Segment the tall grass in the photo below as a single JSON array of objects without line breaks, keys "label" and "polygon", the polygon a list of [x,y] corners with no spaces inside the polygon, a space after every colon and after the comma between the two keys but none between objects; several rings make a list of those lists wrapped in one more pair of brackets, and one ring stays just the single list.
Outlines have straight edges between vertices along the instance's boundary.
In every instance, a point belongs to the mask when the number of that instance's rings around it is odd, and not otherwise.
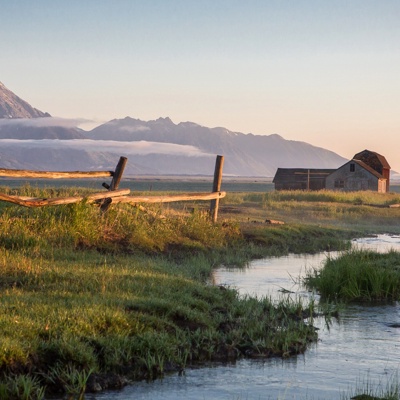
[{"label": "tall grass", "polygon": [[309,271],[305,279],[305,283],[309,288],[317,290],[325,300],[337,301],[394,301],[400,299],[400,252],[392,251],[386,254],[382,254],[370,251],[360,250],[352,250],[345,253],[337,259],[328,258],[323,268],[320,270]]},{"label": "tall grass", "polygon": [[394,374],[386,377],[382,380],[376,381],[372,380],[369,376],[357,380],[354,388],[348,391],[348,393],[342,395],[340,398],[344,400],[350,399],[359,400],[398,400],[400,397],[400,392],[399,379],[398,374]]},{"label": "tall grass", "polygon": [[396,203],[400,203],[400,193],[384,193],[384,194],[371,191],[367,191],[345,192],[324,190],[318,191],[289,191],[286,190],[282,191],[273,191],[265,194],[265,201],[285,201],[308,202],[346,203],[360,205],[364,204],[375,205],[387,205]]}]

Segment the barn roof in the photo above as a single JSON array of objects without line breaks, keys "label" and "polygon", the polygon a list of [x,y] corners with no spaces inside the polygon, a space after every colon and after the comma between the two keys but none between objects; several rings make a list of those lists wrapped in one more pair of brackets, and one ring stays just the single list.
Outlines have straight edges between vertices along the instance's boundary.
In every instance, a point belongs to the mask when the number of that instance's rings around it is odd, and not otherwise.
[{"label": "barn roof", "polygon": [[381,164],[383,168],[391,169],[389,168],[391,168],[388,162],[385,157],[380,154],[376,152],[365,149],[365,150],[362,151],[354,155],[353,159],[354,159],[358,160],[362,158],[363,155],[367,153],[368,154],[375,155]]}]

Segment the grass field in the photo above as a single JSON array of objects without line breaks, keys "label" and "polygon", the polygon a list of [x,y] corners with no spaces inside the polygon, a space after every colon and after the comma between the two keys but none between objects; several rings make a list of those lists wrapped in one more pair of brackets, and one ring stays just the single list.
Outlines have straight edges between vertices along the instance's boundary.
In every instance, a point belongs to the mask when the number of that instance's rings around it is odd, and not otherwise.
[{"label": "grass field", "polygon": [[[207,213],[208,203],[201,202],[146,206],[145,210],[126,205],[113,206],[103,215],[97,207],[85,203],[37,209],[29,209],[0,202],[0,308],[0,399],[37,399],[54,392],[65,393],[78,398],[87,390],[114,388],[125,384],[127,379],[154,379],[168,372],[184,370],[187,366],[212,361],[234,360],[240,357],[287,357],[305,351],[309,342],[318,338],[312,324],[316,305],[289,301],[273,304],[266,298],[242,298],[231,288],[213,286],[208,282],[212,269],[221,264],[241,266],[253,258],[281,254],[347,249],[350,237],[381,232],[400,233],[400,209],[383,207],[400,201],[398,195],[280,192],[229,193],[221,203],[218,223],[212,224]],[[81,188],[60,188],[48,189],[26,186],[18,189],[2,188],[1,192],[39,197],[52,197],[83,192]],[[282,220],[286,224],[274,225],[266,223],[266,219]]]}]

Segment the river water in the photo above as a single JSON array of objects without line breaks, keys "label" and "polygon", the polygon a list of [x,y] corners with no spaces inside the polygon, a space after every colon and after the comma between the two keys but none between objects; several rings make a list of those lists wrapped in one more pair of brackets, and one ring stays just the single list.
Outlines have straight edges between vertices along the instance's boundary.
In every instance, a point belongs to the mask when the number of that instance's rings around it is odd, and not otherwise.
[{"label": "river water", "polygon": [[[333,320],[328,328],[323,318],[314,320],[314,324],[319,330],[319,340],[302,355],[287,359],[251,360],[240,360],[234,364],[204,367],[199,369],[188,369],[184,376],[172,375],[151,383],[139,382],[127,387],[120,391],[87,396],[88,400],[162,399],[179,400],[224,399],[231,400],[274,399],[339,399],[347,397],[357,387],[373,386],[375,391],[381,387],[383,391],[391,380],[396,379],[400,366],[400,304],[375,306],[347,306],[341,311],[339,320]],[[307,268],[319,268],[327,256],[336,257],[338,253],[333,252],[313,255],[295,255],[257,260],[244,269],[234,269],[220,268],[214,274],[215,283],[237,287],[240,293],[260,296],[267,295],[277,300],[280,296],[298,296],[307,301],[312,295],[298,284],[300,276],[305,274]],[[353,241],[353,246],[381,251],[386,251],[391,248],[400,251],[400,237],[380,235],[373,238],[366,238]],[[282,294],[282,289],[291,292],[290,294]]]}]

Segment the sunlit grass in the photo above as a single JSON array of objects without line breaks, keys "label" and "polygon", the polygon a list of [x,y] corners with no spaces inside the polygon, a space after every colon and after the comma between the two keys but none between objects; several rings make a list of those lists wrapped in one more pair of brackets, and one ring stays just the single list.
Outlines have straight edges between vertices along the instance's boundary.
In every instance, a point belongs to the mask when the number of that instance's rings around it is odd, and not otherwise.
[{"label": "sunlit grass", "polygon": [[[41,384],[52,388],[52,382],[61,380],[63,370],[76,371],[75,386],[79,377],[95,373],[129,371],[130,377],[151,379],[162,375],[166,363],[178,370],[190,363],[201,361],[235,359],[240,356],[288,356],[305,350],[308,342],[317,338],[314,329],[302,320],[292,317],[305,307],[295,302],[275,306],[267,299],[240,298],[234,290],[207,285],[193,278],[191,264],[197,265],[197,258],[189,258],[177,264],[163,259],[133,258],[128,255],[102,255],[96,252],[71,255],[70,259],[58,260],[57,256],[36,258],[23,255],[22,264],[30,267],[25,276],[23,267],[13,268],[2,263],[0,280],[4,290],[1,298],[0,339],[1,347],[0,369],[4,371],[32,372],[41,376]],[[19,255],[4,257],[8,265],[19,262]],[[210,274],[213,265],[206,263],[203,267]]]},{"label": "sunlit grass", "polygon": [[[252,258],[273,255],[348,249],[348,239],[366,232],[399,231],[400,209],[373,207],[368,203],[384,206],[399,201],[397,195],[358,194],[273,192],[269,193],[229,193],[221,203],[219,219],[216,225],[210,222],[207,203],[199,202],[164,205],[147,205],[145,210],[126,205],[112,206],[107,213],[100,213],[97,207],[85,203],[39,209],[30,209],[0,203],[0,370],[4,376],[0,381],[0,398],[17,398],[26,390],[34,400],[42,397],[44,388],[49,392],[58,388],[72,396],[80,396],[91,378],[104,374],[119,373],[134,379],[153,379],[161,376],[167,371],[180,371],[188,365],[201,362],[234,360],[240,357],[286,357],[303,352],[317,336],[312,324],[314,304],[304,305],[298,302],[283,302],[275,306],[268,298],[240,297],[234,289],[216,287],[209,283],[211,272],[218,265],[243,265]],[[84,193],[83,189],[62,188],[52,191],[26,186],[18,194],[37,197],[50,197]],[[283,220],[285,225],[269,225],[267,219]],[[337,297],[338,288],[326,297]]]},{"label": "sunlit grass", "polygon": [[336,259],[327,259],[323,268],[319,270],[309,271],[305,279],[306,285],[310,288],[317,290],[324,299],[332,301],[395,301],[400,299],[400,253],[393,251],[383,254],[370,251],[358,250],[352,250],[345,253]]},{"label": "sunlit grass", "polygon": [[224,217],[232,218],[243,223],[256,223],[261,224],[268,220],[279,220],[289,224],[316,225],[368,233],[368,232],[381,233],[397,232],[400,224],[400,208],[388,208],[389,204],[400,204],[400,193],[387,193],[383,194],[368,191],[364,192],[346,192],[324,191],[313,192],[301,191],[272,191],[264,193],[228,193],[226,197],[221,200],[221,212]]},{"label": "sunlit grass", "polygon": [[[213,267],[223,262],[238,265],[260,255],[289,251],[303,228],[271,230],[256,234],[264,238],[258,241],[248,228],[245,233],[237,221],[222,218],[216,225],[212,223],[208,215],[201,207],[185,208],[150,206],[148,212],[126,205],[115,206],[103,215],[95,206],[82,203],[34,210],[2,204],[0,210],[0,286],[2,293],[0,300],[0,362],[2,398],[18,398],[21,387],[28,392],[27,398],[40,399],[46,386],[48,393],[58,389],[72,396],[80,396],[91,378],[105,374],[119,373],[134,379],[152,379],[162,376],[166,370],[180,371],[192,363],[234,360],[240,357],[287,357],[305,351],[308,343],[316,339],[316,332],[308,321],[298,315],[312,315],[312,310],[296,301],[273,305],[269,299],[241,298],[234,289],[217,287],[208,283]],[[51,193],[23,188],[23,194],[48,197]],[[286,247],[268,245],[267,239],[278,241],[283,234]]]}]

